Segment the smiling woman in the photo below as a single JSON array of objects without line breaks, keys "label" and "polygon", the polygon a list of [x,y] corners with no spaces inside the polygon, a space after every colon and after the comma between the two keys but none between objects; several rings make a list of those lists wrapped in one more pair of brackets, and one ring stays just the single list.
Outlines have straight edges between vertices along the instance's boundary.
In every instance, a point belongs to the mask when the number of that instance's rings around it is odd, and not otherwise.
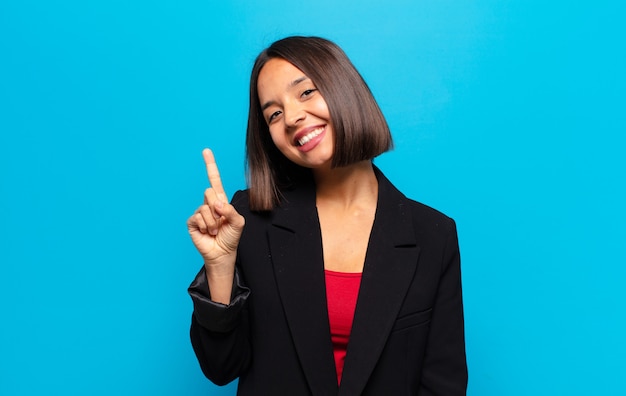
[{"label": "smiling woman", "polygon": [[259,102],[263,103],[262,107],[272,140],[275,145],[284,156],[297,165],[308,168],[317,168],[323,166],[330,168],[333,155],[334,135],[327,104],[311,80],[292,64],[282,59],[275,58],[268,61],[259,74],[258,84]]},{"label": "smiling woman", "polygon": [[204,374],[216,384],[225,384],[239,377],[239,394],[318,395],[436,395],[465,395],[467,382],[459,252],[455,222],[440,212],[405,197],[372,163],[373,158],[390,149],[392,142],[388,126],[366,84],[341,49],[328,40],[312,37],[289,37],[273,44],[259,55],[252,70],[247,145],[249,190],[237,192],[229,205],[212,151],[203,151],[211,187],[205,191],[204,202],[188,220],[189,233],[205,264],[188,290],[194,303],[191,330],[192,345]]}]

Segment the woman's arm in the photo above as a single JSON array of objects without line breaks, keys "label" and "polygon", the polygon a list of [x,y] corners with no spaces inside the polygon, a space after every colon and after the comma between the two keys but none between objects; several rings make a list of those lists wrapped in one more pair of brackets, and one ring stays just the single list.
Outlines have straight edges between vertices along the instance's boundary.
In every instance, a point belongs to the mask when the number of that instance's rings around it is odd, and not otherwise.
[{"label": "woman's arm", "polygon": [[208,177],[211,187],[205,190],[203,203],[187,221],[187,227],[193,243],[203,258],[208,283],[211,289],[211,300],[229,305],[234,276],[238,245],[245,224],[245,220],[232,205],[228,203],[214,156],[210,149],[205,149],[203,153]]},{"label": "woman's arm", "polygon": [[251,291],[241,283],[240,275],[236,271],[232,288],[233,292],[230,304],[226,305],[212,301],[204,268],[198,273],[188,290],[194,305],[194,309],[190,333],[192,345],[204,375],[217,385],[225,385],[241,375],[249,367],[251,353],[247,305],[247,299]]},{"label": "woman's arm", "polygon": [[465,352],[464,323],[461,281],[460,258],[456,227],[454,221],[450,219],[447,241],[442,261],[441,275],[436,300],[434,306],[422,375],[421,386],[419,392],[419,396],[445,396],[466,395],[467,381],[468,377]]},{"label": "woman's arm", "polygon": [[194,304],[191,329],[191,337],[192,345],[204,374],[215,383],[222,385],[232,381],[248,366],[250,352],[246,308],[249,290],[242,285],[236,270],[237,250],[246,219],[227,200],[213,153],[205,148],[203,154],[210,186],[204,193],[204,202],[187,221],[188,230],[194,244],[204,261],[204,265],[189,288],[189,292]]}]

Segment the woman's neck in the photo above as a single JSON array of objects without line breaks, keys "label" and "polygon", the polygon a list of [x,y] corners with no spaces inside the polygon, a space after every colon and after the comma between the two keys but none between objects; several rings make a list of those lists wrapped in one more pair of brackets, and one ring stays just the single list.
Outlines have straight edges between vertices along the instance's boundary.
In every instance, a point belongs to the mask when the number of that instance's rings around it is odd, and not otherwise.
[{"label": "woman's neck", "polygon": [[345,166],[331,169],[316,169],[313,173],[316,185],[316,200],[318,205],[330,205],[347,209],[356,206],[376,204],[378,192],[378,183],[373,168],[372,162],[368,160]]}]

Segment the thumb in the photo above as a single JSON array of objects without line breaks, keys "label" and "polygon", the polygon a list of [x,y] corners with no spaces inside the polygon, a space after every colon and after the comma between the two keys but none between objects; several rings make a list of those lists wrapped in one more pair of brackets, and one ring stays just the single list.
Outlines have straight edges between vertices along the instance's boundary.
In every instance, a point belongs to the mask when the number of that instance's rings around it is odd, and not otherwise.
[{"label": "thumb", "polygon": [[219,200],[215,205],[215,212],[224,218],[228,224],[237,229],[240,230],[242,229],[245,223],[244,217],[240,215],[232,205]]}]

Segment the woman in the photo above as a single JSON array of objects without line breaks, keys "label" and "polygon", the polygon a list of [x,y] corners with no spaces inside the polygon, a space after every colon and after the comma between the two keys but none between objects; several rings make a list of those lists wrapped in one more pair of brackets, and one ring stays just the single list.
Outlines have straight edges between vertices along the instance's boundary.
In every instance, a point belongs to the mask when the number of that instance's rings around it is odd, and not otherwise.
[{"label": "woman", "polygon": [[247,138],[248,190],[237,192],[229,205],[212,152],[203,151],[211,186],[205,193],[204,204],[187,220],[191,238],[204,259],[204,266],[188,290],[194,303],[191,330],[192,344],[204,374],[216,384],[225,384],[239,377],[238,395],[464,395],[467,382],[458,242],[453,219],[403,196],[372,163],[372,159],[392,147],[388,126],[365,82],[339,47],[327,40],[311,37],[288,37],[271,45],[259,55],[252,70]]}]

